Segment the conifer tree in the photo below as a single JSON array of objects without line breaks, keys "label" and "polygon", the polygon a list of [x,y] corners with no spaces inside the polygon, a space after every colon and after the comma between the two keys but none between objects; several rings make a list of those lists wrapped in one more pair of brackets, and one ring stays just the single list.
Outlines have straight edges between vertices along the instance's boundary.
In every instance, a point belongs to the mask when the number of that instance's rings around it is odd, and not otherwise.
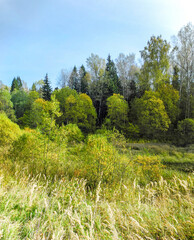
[{"label": "conifer tree", "polygon": [[15,90],[20,90],[22,86],[22,82],[20,77],[15,78],[14,76],[14,78],[11,85],[11,92],[13,92]]},{"label": "conifer tree", "polygon": [[75,91],[80,92],[80,85],[79,78],[76,66],[74,66],[74,67],[71,74],[69,78],[69,87],[72,89],[77,90]]},{"label": "conifer tree", "polygon": [[109,91],[109,95],[108,97],[112,95],[114,93],[120,94],[121,92],[121,84],[117,74],[117,70],[115,64],[111,59],[110,54],[107,59],[106,69],[105,74],[105,78],[107,81],[107,83]]},{"label": "conifer tree", "polygon": [[81,93],[87,93],[88,95],[88,88],[89,86],[87,77],[88,75],[85,69],[84,65],[83,64],[80,68],[79,73],[80,81],[81,89]]},{"label": "conifer tree", "polygon": [[179,73],[179,68],[175,65],[173,75],[172,84],[173,88],[179,91],[180,89]]},{"label": "conifer tree", "polygon": [[51,99],[52,87],[51,89],[50,83],[48,79],[48,75],[47,73],[44,80],[44,84],[42,88],[42,95],[44,100],[50,101]]}]

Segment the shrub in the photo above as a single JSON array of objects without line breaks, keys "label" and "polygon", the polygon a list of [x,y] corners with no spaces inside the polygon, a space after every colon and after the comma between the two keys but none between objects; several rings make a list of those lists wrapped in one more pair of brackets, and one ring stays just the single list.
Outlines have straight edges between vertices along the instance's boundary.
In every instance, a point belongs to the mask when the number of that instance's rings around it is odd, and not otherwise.
[{"label": "shrub", "polygon": [[9,145],[20,136],[22,132],[17,124],[12,122],[5,114],[0,114],[0,146],[4,146]]},{"label": "shrub", "polygon": [[134,160],[134,169],[137,177],[141,184],[143,184],[147,182],[148,181],[157,181],[161,177],[161,173],[162,167],[161,161],[158,156],[144,156],[138,155]]},{"label": "shrub", "polygon": [[60,129],[67,138],[67,142],[69,143],[73,143],[73,142],[77,143],[82,141],[84,138],[84,137],[81,131],[77,125],[75,124],[69,124],[65,126],[62,126]]},{"label": "shrub", "polygon": [[126,143],[126,140],[123,134],[122,134],[115,128],[112,129],[114,130],[107,130],[106,128],[102,128],[98,130],[97,129],[96,134],[99,134],[104,136],[108,139],[107,140],[113,144],[113,146],[120,147],[125,147]]},{"label": "shrub", "polygon": [[111,143],[109,143],[106,137],[102,135],[92,135],[88,137],[88,138],[84,151],[80,157],[81,157],[82,161],[82,165],[80,171],[80,176],[87,179],[90,186],[92,187],[96,187],[100,180],[101,181],[107,183],[111,182],[111,184],[114,180],[115,175],[116,176],[117,167],[119,162],[118,154],[116,150]]},{"label": "shrub", "polygon": [[39,174],[43,174],[52,178],[56,176],[60,176],[65,174],[65,167],[66,141],[61,142],[59,138],[58,141],[51,141],[43,135],[36,131],[25,131],[23,135],[20,136],[17,140],[13,142],[12,147],[9,154],[9,158],[12,160],[15,171],[21,172],[24,171],[28,174],[34,175]]}]

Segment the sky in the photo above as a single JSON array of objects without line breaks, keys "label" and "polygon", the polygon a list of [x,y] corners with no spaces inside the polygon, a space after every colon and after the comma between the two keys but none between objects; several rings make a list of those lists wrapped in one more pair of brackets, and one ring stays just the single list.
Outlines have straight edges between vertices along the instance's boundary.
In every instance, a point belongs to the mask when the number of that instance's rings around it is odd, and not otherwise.
[{"label": "sky", "polygon": [[20,76],[27,84],[30,89],[32,83],[44,78],[47,72],[53,88],[56,87],[62,69],[71,70],[75,64],[79,68],[83,63],[86,67],[86,60],[92,53],[96,54],[106,59],[109,53],[114,61],[120,53],[128,54],[135,53],[137,58],[140,58],[139,51],[143,50],[151,36],[155,36],[162,35],[162,38],[170,42],[172,36],[177,34],[180,29],[189,22],[194,23],[194,0],[30,0],[0,0],[0,80],[6,85],[10,86],[14,77]]}]

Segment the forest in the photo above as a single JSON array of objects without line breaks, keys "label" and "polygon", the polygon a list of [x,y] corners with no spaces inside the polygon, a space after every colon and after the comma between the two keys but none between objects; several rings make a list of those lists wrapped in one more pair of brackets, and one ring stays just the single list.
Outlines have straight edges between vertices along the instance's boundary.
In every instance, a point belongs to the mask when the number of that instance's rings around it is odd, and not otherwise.
[{"label": "forest", "polygon": [[48,74],[42,79],[33,83],[30,89],[19,76],[13,78],[11,86],[7,86],[0,82],[0,239],[188,239],[192,239],[194,232],[193,205],[194,137],[194,26],[189,23],[179,30],[172,43],[168,43],[162,36],[151,36],[141,53],[141,64],[137,64],[134,53],[126,55],[121,53],[114,61],[109,54],[106,60],[93,53],[86,59],[86,66],[74,66],[71,72],[62,70],[59,81],[59,87],[53,89]]}]

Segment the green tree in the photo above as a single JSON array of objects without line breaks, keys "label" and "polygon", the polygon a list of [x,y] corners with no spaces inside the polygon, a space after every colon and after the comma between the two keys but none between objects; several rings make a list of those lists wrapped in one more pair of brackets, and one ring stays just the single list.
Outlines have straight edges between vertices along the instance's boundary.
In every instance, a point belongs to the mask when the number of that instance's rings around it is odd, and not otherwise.
[{"label": "green tree", "polygon": [[81,87],[80,86],[81,90],[81,93],[85,93],[88,94],[89,92],[89,85],[91,81],[91,77],[89,73],[86,71],[84,66],[83,65],[80,67],[79,74],[80,81]]},{"label": "green tree", "polygon": [[105,75],[105,80],[107,83],[108,90],[109,92],[109,96],[110,96],[114,93],[120,94],[122,89],[120,80],[119,79],[117,74],[117,70],[114,62],[115,61],[111,60],[110,54],[107,59]]},{"label": "green tree", "polygon": [[44,100],[49,101],[51,100],[52,89],[50,85],[50,83],[48,79],[48,75],[47,73],[44,80],[44,84],[42,88],[42,96]]},{"label": "green tree", "polygon": [[15,78],[14,76],[14,78],[11,85],[11,92],[13,92],[15,90],[21,90],[22,86],[22,82],[20,77]]},{"label": "green tree", "polygon": [[15,90],[13,93],[12,91],[11,100],[13,103],[13,109],[15,110],[15,114],[17,118],[18,119],[22,117],[23,116],[25,111],[28,110],[29,106],[29,97],[28,93],[22,90]]},{"label": "green tree", "polygon": [[172,83],[173,88],[177,90],[178,92],[180,90],[180,86],[179,71],[179,67],[178,69],[177,65],[175,65],[174,68],[173,76]]},{"label": "green tree", "polygon": [[143,62],[144,62],[140,73],[139,80],[140,90],[143,92],[152,88],[155,90],[159,88],[161,83],[169,83],[170,76],[169,75],[169,69],[170,65],[169,58],[169,52],[170,46],[167,42],[167,41],[162,39],[161,36],[156,37],[152,36],[150,40],[147,44],[143,51],[140,51]]},{"label": "green tree", "polygon": [[71,123],[73,124],[77,124],[80,129],[84,132],[86,133],[94,131],[96,123],[96,112],[91,99],[88,95],[84,94],[83,94],[75,96],[71,95],[70,96],[66,98],[65,105],[65,114],[66,122],[67,124]]},{"label": "green tree", "polygon": [[76,90],[79,94],[80,90],[80,83],[78,74],[76,66],[75,65],[71,73],[69,78],[69,82],[68,84],[70,88]]},{"label": "green tree", "polygon": [[166,132],[168,129],[170,124],[170,120],[166,112],[164,104],[162,100],[155,96],[155,94],[151,91],[146,91],[144,95],[139,99],[136,98],[133,104],[132,111],[136,111],[137,121],[138,125],[140,129],[140,133],[149,138],[155,138],[159,137],[162,132]]},{"label": "green tree", "polygon": [[194,119],[185,119],[183,120],[178,122],[178,126],[177,129],[178,135],[177,142],[182,145],[193,144],[194,142]]},{"label": "green tree", "polygon": [[173,88],[173,86],[168,84],[164,84],[160,86],[160,87],[157,91],[158,96],[163,102],[167,113],[171,121],[171,123],[175,123],[178,118],[180,112],[179,107],[179,92]]},{"label": "green tree", "polygon": [[10,119],[15,122],[16,120],[15,113],[13,108],[13,104],[11,100],[11,95],[9,90],[5,88],[6,89],[1,88],[3,89],[0,89],[0,112],[5,112],[5,113],[9,119],[10,117]]},{"label": "green tree", "polygon": [[32,124],[30,127],[36,128],[37,126],[42,132],[43,133],[48,135],[55,126],[56,121],[56,117],[58,117],[61,115],[59,106],[59,102],[55,99],[55,96],[51,96],[51,101],[47,101],[43,99],[39,98],[34,101],[32,107],[30,119]]},{"label": "green tree", "polygon": [[63,114],[58,118],[57,119],[57,123],[61,126],[63,124],[67,125],[66,114],[66,99],[71,95],[75,96],[73,97],[78,97],[78,93],[74,90],[73,90],[68,87],[63,88],[58,90],[55,90],[52,95],[54,95],[56,98],[60,105],[60,112]]},{"label": "green tree", "polygon": [[128,123],[128,116],[129,108],[127,103],[125,99],[124,101],[124,97],[119,94],[113,94],[113,96],[109,97],[107,100],[107,105],[108,109],[107,113],[107,117],[105,121],[105,125],[108,124],[113,130],[113,126],[114,127],[119,130],[122,131],[126,130],[126,127]]}]

